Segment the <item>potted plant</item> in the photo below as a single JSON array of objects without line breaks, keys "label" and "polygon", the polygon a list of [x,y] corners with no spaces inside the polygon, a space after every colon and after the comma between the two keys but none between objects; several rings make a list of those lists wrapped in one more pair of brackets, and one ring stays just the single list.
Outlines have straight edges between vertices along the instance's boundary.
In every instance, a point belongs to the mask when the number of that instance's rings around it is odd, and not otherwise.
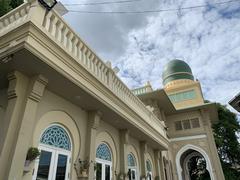
[{"label": "potted plant", "polygon": [[87,172],[90,164],[88,160],[82,160],[84,161],[80,160],[79,159],[80,166],[81,174],[83,177],[87,177]]},{"label": "potted plant", "polygon": [[40,154],[40,153],[39,149],[34,147],[30,147],[28,150],[26,158],[25,164],[27,167],[30,163],[31,162],[37,158]]}]

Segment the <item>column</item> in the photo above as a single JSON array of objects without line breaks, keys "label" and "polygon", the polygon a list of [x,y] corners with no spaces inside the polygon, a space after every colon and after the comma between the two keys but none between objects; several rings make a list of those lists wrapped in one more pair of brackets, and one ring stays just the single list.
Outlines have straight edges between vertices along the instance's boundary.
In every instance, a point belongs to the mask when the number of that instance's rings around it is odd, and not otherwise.
[{"label": "column", "polygon": [[120,130],[120,176],[126,177],[125,178],[126,180],[127,176],[128,170],[128,165],[127,156],[128,150],[127,150],[129,142],[129,131],[126,129],[122,130]]},{"label": "column", "polygon": [[160,161],[159,159],[160,163],[160,173],[161,177],[160,175],[161,179],[161,180],[165,180],[166,179],[165,175],[166,177],[165,173],[164,168],[163,156],[161,151],[160,154]]},{"label": "column", "polygon": [[146,167],[146,153],[148,152],[147,147],[147,143],[145,141],[141,141],[143,142],[140,142],[140,155],[141,169],[140,171],[141,175],[140,180],[144,180],[145,179],[147,175],[146,172],[147,172]]},{"label": "column", "polygon": [[209,153],[208,156],[210,160],[210,162],[212,166],[212,172],[210,172],[209,171],[210,175],[215,176],[210,178],[213,178],[221,180],[224,179],[224,176],[222,168],[218,154],[214,138],[211,126],[212,126],[211,120],[209,116],[210,111],[202,109],[201,111],[200,111],[203,124],[205,131],[207,135],[207,140],[209,149]]},{"label": "column", "polygon": [[96,157],[96,140],[97,130],[99,126],[101,117],[102,116],[101,112],[97,111],[90,111],[88,115],[88,123],[86,141],[86,155],[87,159],[90,163],[88,173],[88,178],[89,180],[93,180],[95,175],[94,169],[94,165]]},{"label": "column", "polygon": [[8,98],[8,105],[4,121],[6,126],[5,137],[1,154],[0,162],[0,178],[7,179],[21,179],[23,172],[24,165],[27,153],[32,136],[36,118],[35,117],[38,105],[47,84],[47,79],[40,75],[36,76],[32,78],[29,78],[20,73],[16,71],[9,74],[8,79],[9,79]]},{"label": "column", "polygon": [[165,180],[163,179],[164,177],[163,166],[161,162],[162,162],[161,153],[161,151],[159,150],[155,150],[154,153],[154,157],[156,169],[156,175],[155,179],[158,180]]}]

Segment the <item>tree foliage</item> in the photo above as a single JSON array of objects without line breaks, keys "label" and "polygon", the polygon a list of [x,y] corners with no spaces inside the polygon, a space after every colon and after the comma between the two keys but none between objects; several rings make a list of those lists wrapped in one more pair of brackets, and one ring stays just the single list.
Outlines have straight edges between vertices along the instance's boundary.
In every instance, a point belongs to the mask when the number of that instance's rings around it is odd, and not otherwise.
[{"label": "tree foliage", "polygon": [[217,104],[218,112],[219,122],[213,125],[213,128],[214,136],[218,152],[222,165],[225,177],[226,180],[233,180],[237,179],[240,175],[240,172],[237,172],[236,168],[240,163],[240,145],[238,141],[237,133],[239,133],[240,131],[240,125],[235,114],[230,111],[227,107],[220,104]]},{"label": "tree foliage", "polygon": [[11,10],[15,8],[24,2],[22,1],[24,0],[0,0],[0,17],[7,13]]},{"label": "tree foliage", "polygon": [[191,180],[211,180],[210,177],[209,173],[206,168],[206,162],[204,158],[200,156],[196,156],[194,157],[193,157],[189,160],[188,165],[189,172]]}]

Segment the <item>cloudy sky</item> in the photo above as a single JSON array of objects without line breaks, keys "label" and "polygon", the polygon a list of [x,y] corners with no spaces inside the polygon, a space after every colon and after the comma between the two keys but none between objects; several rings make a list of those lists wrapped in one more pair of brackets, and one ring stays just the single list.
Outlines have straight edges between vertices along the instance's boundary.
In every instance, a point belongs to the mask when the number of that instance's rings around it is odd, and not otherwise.
[{"label": "cloudy sky", "polygon": [[[162,81],[161,76],[164,65],[171,60],[177,58],[186,61],[191,67],[195,77],[200,80],[205,98],[212,101],[216,101],[225,104],[240,91],[240,1],[235,0],[222,5],[215,5],[219,2],[224,2],[228,0],[135,0],[134,2],[110,4],[98,5],[82,5],[66,6],[70,12],[64,16],[67,21],[104,61],[111,61],[113,65],[118,67],[120,71],[118,74],[125,83],[131,88],[135,88],[144,85],[146,81],[150,81],[154,89],[162,88]],[[83,11],[95,11],[102,12],[159,10],[160,9],[178,9],[180,10],[156,13],[130,14],[117,14],[79,13]],[[63,4],[86,3],[96,3],[110,1],[120,1],[118,0],[60,0]],[[186,10],[180,9],[187,7],[197,6],[200,5],[206,5],[206,7]]]}]

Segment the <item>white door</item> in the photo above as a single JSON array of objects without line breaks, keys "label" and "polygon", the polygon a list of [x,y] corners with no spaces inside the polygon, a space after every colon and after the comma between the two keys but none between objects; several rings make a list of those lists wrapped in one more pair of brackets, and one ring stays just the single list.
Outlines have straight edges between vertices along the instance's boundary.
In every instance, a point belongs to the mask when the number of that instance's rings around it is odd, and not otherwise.
[{"label": "white door", "polygon": [[33,178],[33,180],[67,180],[69,179],[70,161],[70,152],[69,152],[65,150],[53,147],[49,147],[44,145],[40,145],[39,148],[41,152],[40,156],[38,160],[36,160],[34,173]]},{"label": "white door", "polygon": [[112,178],[112,163],[109,161],[104,160],[100,159],[96,159],[96,180],[111,180]]},{"label": "white door", "polygon": [[133,167],[129,168],[128,173],[129,180],[137,180],[137,172],[136,168],[131,168]]}]

